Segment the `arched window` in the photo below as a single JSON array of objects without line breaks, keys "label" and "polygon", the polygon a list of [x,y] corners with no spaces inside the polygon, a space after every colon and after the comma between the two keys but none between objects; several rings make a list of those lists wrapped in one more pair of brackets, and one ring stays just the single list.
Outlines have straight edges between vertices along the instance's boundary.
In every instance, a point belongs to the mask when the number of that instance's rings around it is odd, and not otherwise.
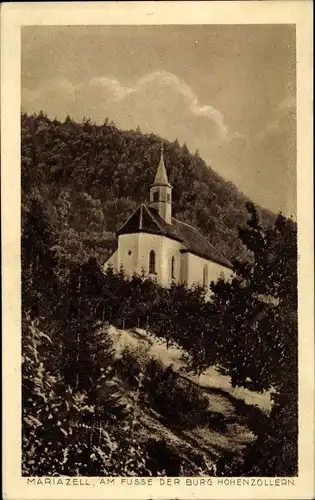
[{"label": "arched window", "polygon": [[156,190],[153,194],[153,200],[154,202],[158,202],[159,200],[159,192],[157,191]]},{"label": "arched window", "polygon": [[176,257],[172,256],[171,263],[171,279],[175,279],[175,258]]},{"label": "arched window", "polygon": [[207,286],[208,282],[208,268],[206,264],[203,268],[203,286]]},{"label": "arched window", "polygon": [[154,251],[152,249],[149,254],[149,273],[151,274],[155,274],[156,272],[156,256]]}]

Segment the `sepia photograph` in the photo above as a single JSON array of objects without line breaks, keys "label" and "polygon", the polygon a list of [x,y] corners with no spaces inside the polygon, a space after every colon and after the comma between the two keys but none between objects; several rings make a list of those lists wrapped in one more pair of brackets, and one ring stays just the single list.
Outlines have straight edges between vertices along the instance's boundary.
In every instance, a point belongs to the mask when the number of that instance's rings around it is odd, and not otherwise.
[{"label": "sepia photograph", "polygon": [[140,23],[108,23],[101,15],[98,23],[33,23],[20,26],[20,73],[19,201],[20,242],[20,418],[20,474],[32,487],[76,485],[90,487],[95,477],[102,485],[149,486],[152,478],[159,478],[159,485],[180,484],[180,478],[190,478],[190,496],[195,487],[217,485],[294,487],[302,471],[299,457],[300,427],[299,291],[300,225],[298,202],[298,123],[297,32],[295,23]]},{"label": "sepia photograph", "polygon": [[188,476],[203,475],[297,476],[297,382],[296,91],[295,27],[291,25],[202,26],[30,26],[22,28],[22,101],[21,130],[23,364],[23,474],[33,476],[49,475]]}]

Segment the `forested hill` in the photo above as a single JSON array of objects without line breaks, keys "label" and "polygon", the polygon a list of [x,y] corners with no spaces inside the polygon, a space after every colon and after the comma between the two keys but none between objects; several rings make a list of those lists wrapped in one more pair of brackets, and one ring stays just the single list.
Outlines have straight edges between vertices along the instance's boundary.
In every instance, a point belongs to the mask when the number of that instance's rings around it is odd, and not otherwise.
[{"label": "forested hill", "polygon": [[[82,123],[75,123],[68,116],[64,122],[53,120],[41,113],[37,115],[22,114],[22,152],[21,176],[22,180],[22,209],[24,213],[30,210],[33,198],[40,202],[49,219],[50,224],[56,236],[59,254],[72,260],[82,261],[94,255],[101,264],[115,246],[115,231],[131,214],[139,203],[148,199],[149,188],[154,178],[159,159],[161,138],[153,134],[145,135],[140,130],[122,131],[106,120],[103,125],[98,126],[85,119]],[[198,153],[191,154],[186,145],[180,146],[178,142],[164,142],[164,154],[167,172],[173,188],[173,213],[178,219],[196,226],[227,259],[242,255],[244,250],[238,237],[237,228],[247,220],[246,199],[233,184],[224,180],[205,163]],[[260,212],[265,225],[274,220],[274,215],[264,209]]]}]

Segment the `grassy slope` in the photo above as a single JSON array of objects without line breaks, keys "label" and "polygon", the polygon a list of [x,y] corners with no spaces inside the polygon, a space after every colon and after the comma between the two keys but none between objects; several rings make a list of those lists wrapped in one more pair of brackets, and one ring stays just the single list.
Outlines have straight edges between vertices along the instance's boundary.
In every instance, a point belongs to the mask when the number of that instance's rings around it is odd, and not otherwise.
[{"label": "grassy slope", "polygon": [[[251,421],[255,420],[258,409],[267,414],[270,409],[270,397],[268,393],[260,394],[244,389],[231,387],[228,377],[220,375],[214,367],[210,368],[199,379],[190,373],[185,373],[185,366],[182,359],[183,353],[182,349],[171,347],[166,350],[166,343],[151,334],[139,329],[129,330],[119,330],[110,326],[110,334],[113,339],[117,355],[127,346],[135,348],[141,357],[145,352],[150,357],[159,358],[165,366],[172,365],[174,369],[202,387],[209,400],[209,409],[213,414],[213,420],[209,425],[197,427],[191,431],[179,428],[169,427],[163,417],[148,407],[139,407],[137,418],[139,424],[137,432],[137,436],[140,440],[142,437],[159,439],[164,438],[172,448],[187,458],[192,453],[197,453],[205,456],[210,464],[226,452],[239,453],[254,437],[251,427]],[[121,382],[121,388],[124,392],[124,396],[132,405],[134,401],[134,392],[125,389]]]}]

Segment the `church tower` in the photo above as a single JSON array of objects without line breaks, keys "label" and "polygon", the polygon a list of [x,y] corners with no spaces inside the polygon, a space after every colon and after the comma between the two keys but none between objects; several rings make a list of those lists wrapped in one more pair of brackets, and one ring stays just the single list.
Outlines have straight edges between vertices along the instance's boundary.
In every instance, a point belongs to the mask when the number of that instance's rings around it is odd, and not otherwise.
[{"label": "church tower", "polygon": [[164,162],[163,151],[163,142],[161,148],[161,153],[160,160],[154,181],[150,188],[150,207],[156,209],[161,217],[164,219],[167,224],[172,224],[172,187],[169,183]]}]

